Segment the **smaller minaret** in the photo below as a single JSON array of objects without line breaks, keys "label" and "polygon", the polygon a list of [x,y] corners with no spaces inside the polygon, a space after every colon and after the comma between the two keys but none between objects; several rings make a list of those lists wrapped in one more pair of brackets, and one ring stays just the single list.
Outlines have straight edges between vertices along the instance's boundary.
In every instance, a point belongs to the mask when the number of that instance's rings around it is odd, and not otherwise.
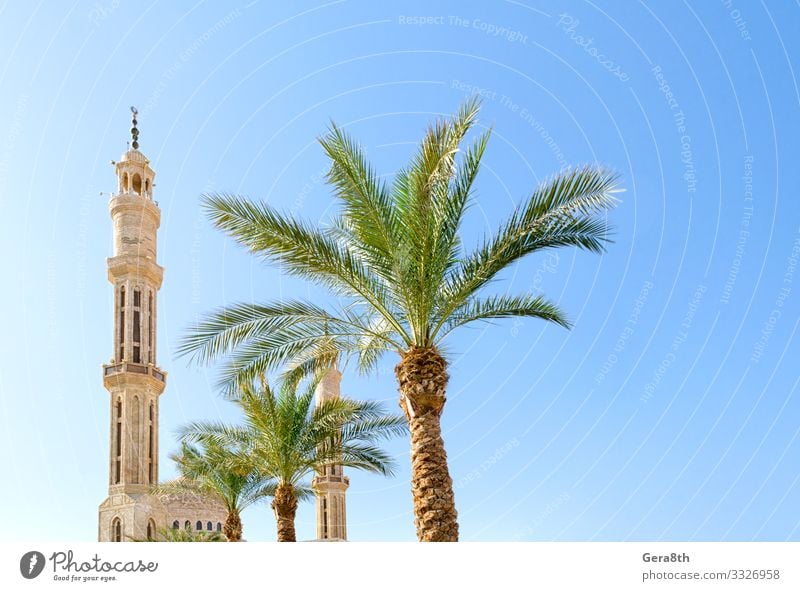
[{"label": "smaller minaret", "polygon": [[[331,464],[326,466],[313,479],[312,486],[316,493],[317,539],[322,540],[347,540],[346,517],[346,491],[349,486],[349,478],[345,476],[341,465]],[[323,376],[315,390],[316,405],[319,406],[323,401],[339,399],[342,374],[334,363]]]}]

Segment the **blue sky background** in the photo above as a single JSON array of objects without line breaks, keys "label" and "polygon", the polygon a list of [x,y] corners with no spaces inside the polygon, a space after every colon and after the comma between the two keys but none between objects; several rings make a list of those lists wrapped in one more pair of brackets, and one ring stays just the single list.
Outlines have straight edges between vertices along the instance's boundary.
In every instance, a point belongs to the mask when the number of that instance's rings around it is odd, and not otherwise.
[{"label": "blue sky background", "polygon": [[[328,302],[326,293],[255,260],[206,224],[197,203],[202,191],[242,192],[322,224],[334,210],[322,178],[326,162],[315,140],[332,118],[362,141],[380,173],[390,175],[408,160],[430,119],[451,112],[473,91],[485,95],[480,124],[495,127],[464,236],[469,244],[492,230],[536,184],[565,165],[599,161],[618,169],[627,190],[612,217],[617,240],[603,257],[563,249],[532,257],[505,274],[495,291],[543,292],[563,306],[576,324],[572,332],[529,320],[466,329],[450,340],[451,382],[443,423],[464,540],[800,540],[800,404],[797,331],[800,306],[800,217],[797,203],[800,99],[796,77],[800,9],[792,2],[564,2],[431,3],[321,2],[179,3],[101,0],[74,2],[0,2],[0,186],[4,319],[0,350],[0,460],[4,468],[1,539],[94,540],[98,506],[107,493],[108,394],[102,387],[100,365],[111,356],[111,292],[104,268],[112,246],[107,194],[116,187],[111,161],[125,151],[131,104],[140,109],[141,146],[157,173],[156,197],[162,209],[158,260],[167,269],[159,306],[160,364],[170,375],[161,403],[162,479],[175,474],[165,455],[175,449],[174,431],[188,420],[236,417],[213,389],[215,368],[196,368],[173,356],[178,341],[196,317],[224,303],[302,296]],[[401,468],[393,480],[351,473],[348,531],[352,540],[414,540],[407,440],[390,444]],[[395,359],[387,357],[378,374],[367,379],[346,371],[342,389],[350,396],[379,399],[396,411]],[[245,534],[249,540],[274,540],[274,519],[266,506],[245,513]],[[313,538],[313,506],[305,503],[298,514],[298,538]]]}]

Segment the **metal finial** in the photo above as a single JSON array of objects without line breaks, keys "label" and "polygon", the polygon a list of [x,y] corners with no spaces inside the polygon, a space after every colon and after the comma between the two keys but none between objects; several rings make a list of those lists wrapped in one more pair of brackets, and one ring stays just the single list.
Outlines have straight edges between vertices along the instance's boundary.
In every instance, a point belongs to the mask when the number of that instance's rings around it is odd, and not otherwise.
[{"label": "metal finial", "polygon": [[133,106],[130,107],[132,114],[132,129],[131,127],[132,145],[133,149],[138,149],[139,145],[138,140],[139,131],[137,127],[137,118],[138,110]]}]

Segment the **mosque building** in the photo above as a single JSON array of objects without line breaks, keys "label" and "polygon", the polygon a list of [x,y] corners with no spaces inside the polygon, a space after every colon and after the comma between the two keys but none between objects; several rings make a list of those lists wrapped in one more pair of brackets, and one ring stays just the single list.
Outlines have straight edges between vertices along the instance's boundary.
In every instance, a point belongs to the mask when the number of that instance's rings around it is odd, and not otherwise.
[{"label": "mosque building", "polygon": [[[139,149],[136,110],[132,108],[133,115],[130,147],[114,165],[118,183],[117,191],[110,197],[109,208],[113,226],[113,256],[107,259],[109,281],[113,287],[113,352],[110,362],[103,366],[103,384],[109,395],[109,429],[108,496],[99,507],[98,540],[115,542],[157,539],[159,531],[169,528],[187,528],[193,531],[221,532],[226,516],[225,508],[218,501],[194,494],[153,494],[153,485],[158,484],[159,452],[159,398],[165,391],[168,375],[157,363],[158,295],[165,270],[157,263],[157,233],[160,223],[160,210],[153,198],[155,174],[148,159]],[[349,483],[340,466],[329,466],[312,480],[317,496],[317,538],[321,540],[346,540],[346,519],[345,496]],[[338,398],[341,374],[333,367],[321,381],[316,390],[317,403],[329,398]]]}]

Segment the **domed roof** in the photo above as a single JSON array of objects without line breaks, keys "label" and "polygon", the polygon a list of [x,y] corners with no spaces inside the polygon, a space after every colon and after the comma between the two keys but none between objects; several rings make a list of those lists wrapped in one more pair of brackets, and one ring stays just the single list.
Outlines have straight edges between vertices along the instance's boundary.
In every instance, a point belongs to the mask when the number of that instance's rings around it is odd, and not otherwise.
[{"label": "domed roof", "polygon": [[121,156],[120,162],[124,162],[128,161],[144,163],[144,164],[148,163],[148,159],[137,149],[130,149]]},{"label": "domed roof", "polygon": [[220,500],[191,490],[192,489],[180,490],[180,483],[184,478],[180,477],[171,483],[167,483],[167,489],[169,484],[176,484],[175,490],[157,493],[158,498],[167,510],[171,512],[177,509],[192,509],[216,511],[221,511],[226,512],[224,506]]}]

